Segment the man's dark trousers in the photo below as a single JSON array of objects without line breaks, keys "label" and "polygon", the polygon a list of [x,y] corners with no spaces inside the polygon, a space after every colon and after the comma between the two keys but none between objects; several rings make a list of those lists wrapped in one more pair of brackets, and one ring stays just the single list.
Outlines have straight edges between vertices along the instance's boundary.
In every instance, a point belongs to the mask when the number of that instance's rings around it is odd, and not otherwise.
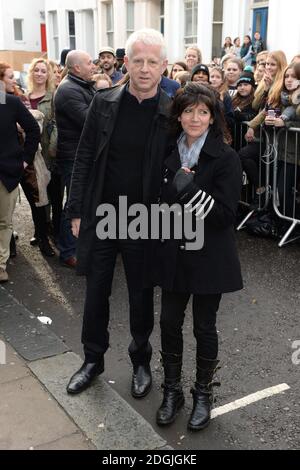
[{"label": "man's dark trousers", "polygon": [[129,296],[130,316],[130,329],[132,341],[128,348],[132,364],[146,364],[150,362],[152,351],[149,339],[153,329],[154,322],[153,299],[153,289],[144,289],[143,284],[144,254],[144,240],[100,240],[96,239],[90,269],[87,275],[87,286],[82,335],[82,342],[84,346],[85,357],[87,362],[97,362],[104,354],[109,346],[109,335],[108,331],[109,315],[109,300],[117,254],[121,253],[125,271]]}]

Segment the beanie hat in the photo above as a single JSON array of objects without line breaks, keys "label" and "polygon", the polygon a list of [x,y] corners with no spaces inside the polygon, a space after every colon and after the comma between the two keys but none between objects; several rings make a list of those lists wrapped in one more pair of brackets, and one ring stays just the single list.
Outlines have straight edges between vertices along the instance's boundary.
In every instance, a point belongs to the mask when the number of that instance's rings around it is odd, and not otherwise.
[{"label": "beanie hat", "polygon": [[255,88],[255,84],[254,75],[253,73],[248,71],[244,71],[241,75],[238,81],[237,82],[237,86],[238,86],[242,83],[246,83],[251,85],[251,86]]},{"label": "beanie hat", "polygon": [[193,78],[193,76],[201,71],[208,76],[208,82],[210,79],[210,75],[208,67],[204,64],[198,64],[192,69],[191,76],[191,81]]},{"label": "beanie hat", "polygon": [[60,65],[63,67],[65,67],[66,63],[66,58],[68,54],[71,50],[72,49],[63,49],[61,52],[60,61]]},{"label": "beanie hat", "polygon": [[116,58],[119,59],[120,59],[124,58],[125,54],[125,49],[123,48],[119,48],[117,49],[116,50]]}]

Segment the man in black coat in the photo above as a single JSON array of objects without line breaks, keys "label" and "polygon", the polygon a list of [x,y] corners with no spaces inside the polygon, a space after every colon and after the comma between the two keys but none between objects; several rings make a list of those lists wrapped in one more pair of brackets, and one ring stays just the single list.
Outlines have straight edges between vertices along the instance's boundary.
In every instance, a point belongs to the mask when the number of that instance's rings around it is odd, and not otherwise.
[{"label": "man in black coat", "polygon": [[[92,78],[95,68],[91,57],[86,52],[75,50],[69,52],[66,59],[66,65],[68,69],[68,74],[58,88],[55,98],[55,112],[58,131],[57,156],[57,161],[68,195],[70,186],[72,172],[77,148],[86,117],[88,109],[95,93],[94,84]],[[60,259],[63,265],[71,267],[75,267],[76,263],[76,240],[72,234],[69,220],[67,219],[65,209],[62,218],[59,239]]]},{"label": "man in black coat", "polygon": [[[9,249],[12,232],[12,218],[16,203],[18,194],[18,185],[22,177],[24,169],[28,165],[32,163],[37,150],[40,137],[40,130],[36,121],[18,97],[0,92],[0,200],[0,282],[4,282],[8,281],[8,275],[6,271],[6,264],[9,257]],[[25,132],[25,138],[24,147],[20,144],[17,127],[18,123]]]},{"label": "man in black coat", "polygon": [[148,269],[145,260],[148,243],[140,239],[134,240],[121,236],[121,225],[116,227],[117,236],[100,239],[96,236],[97,209],[100,204],[109,204],[119,214],[119,196],[126,197],[128,206],[138,203],[148,206],[152,203],[157,203],[160,185],[162,163],[168,143],[166,127],[169,98],[159,87],[161,76],[167,65],[165,45],[161,34],[153,30],[141,30],[132,34],[127,42],[125,64],[130,75],[130,84],[99,91],[96,95],[88,114],[77,153],[72,179],[72,184],[68,207],[74,235],[79,236],[77,255],[79,272],[87,274],[87,287],[82,334],[82,342],[84,346],[85,362],[78,372],[71,378],[67,388],[68,392],[74,394],[80,392],[89,386],[93,378],[104,371],[104,355],[109,346],[109,299],[117,253],[121,252],[123,260],[129,294],[131,343],[129,347],[129,353],[133,366],[131,394],[136,398],[144,397],[149,392],[152,382],[150,364],[152,349],[149,340],[153,327],[153,289],[144,287],[144,272]]}]

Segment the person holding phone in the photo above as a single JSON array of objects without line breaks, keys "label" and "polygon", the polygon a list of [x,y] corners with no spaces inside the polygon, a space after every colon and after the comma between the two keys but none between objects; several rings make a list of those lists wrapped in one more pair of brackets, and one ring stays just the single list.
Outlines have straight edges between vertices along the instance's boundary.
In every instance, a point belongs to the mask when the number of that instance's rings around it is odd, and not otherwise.
[{"label": "person holding phone", "polygon": [[259,111],[255,118],[248,122],[248,129],[245,135],[245,140],[249,143],[238,152],[241,159],[243,169],[247,175],[250,182],[254,187],[255,191],[255,195],[252,203],[254,209],[258,206],[259,196],[265,192],[265,187],[261,184],[259,176],[259,160],[261,150],[264,151],[265,142],[259,142],[259,136],[257,132],[267,116],[268,110],[278,108],[280,103],[280,96],[284,72],[287,65],[287,60],[283,51],[275,51],[268,54],[266,64],[266,70],[263,78],[255,92],[252,106],[254,110]]}]

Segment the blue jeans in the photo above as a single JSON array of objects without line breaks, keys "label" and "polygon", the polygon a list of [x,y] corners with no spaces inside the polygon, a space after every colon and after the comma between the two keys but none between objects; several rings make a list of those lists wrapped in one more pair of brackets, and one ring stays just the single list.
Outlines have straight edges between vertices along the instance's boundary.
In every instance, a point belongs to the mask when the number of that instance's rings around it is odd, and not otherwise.
[{"label": "blue jeans", "polygon": [[76,252],[77,243],[77,239],[73,236],[71,228],[71,221],[67,218],[66,213],[66,209],[69,196],[70,187],[74,161],[58,161],[59,172],[60,172],[63,183],[66,188],[67,192],[67,200],[62,213],[61,220],[59,237],[58,242],[58,248],[60,252],[60,259],[64,261],[65,260],[73,256],[75,256]]}]

